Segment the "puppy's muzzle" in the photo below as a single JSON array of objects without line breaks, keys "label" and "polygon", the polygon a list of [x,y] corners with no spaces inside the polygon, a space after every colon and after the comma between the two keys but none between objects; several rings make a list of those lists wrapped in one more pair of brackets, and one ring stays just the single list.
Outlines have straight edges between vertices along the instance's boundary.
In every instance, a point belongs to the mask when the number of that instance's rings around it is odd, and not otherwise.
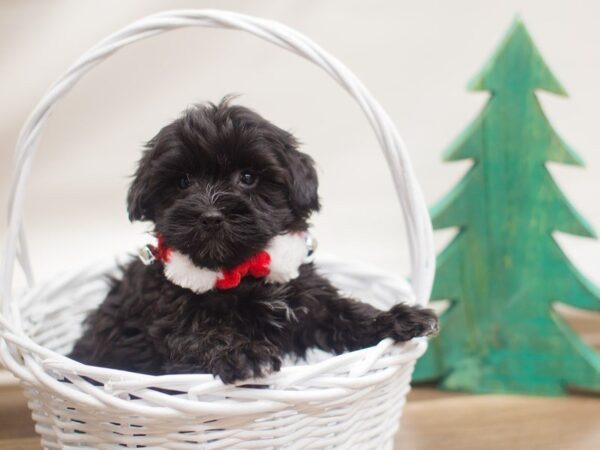
[{"label": "puppy's muzzle", "polygon": [[200,224],[204,229],[209,230],[214,230],[218,228],[223,224],[224,220],[224,215],[219,211],[215,209],[210,209],[201,214],[199,220]]}]

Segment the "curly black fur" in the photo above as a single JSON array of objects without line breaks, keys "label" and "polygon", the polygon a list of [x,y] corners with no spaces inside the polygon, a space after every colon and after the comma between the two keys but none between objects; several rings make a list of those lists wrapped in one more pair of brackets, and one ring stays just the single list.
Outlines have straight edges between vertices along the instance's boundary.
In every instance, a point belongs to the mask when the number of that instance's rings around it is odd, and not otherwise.
[{"label": "curly black fur", "polygon": [[[113,279],[106,300],[86,319],[84,335],[77,342],[70,356],[83,363],[151,374],[188,373],[211,373],[228,383],[253,377],[259,377],[280,369],[282,356],[288,355],[303,356],[310,347],[337,353],[369,347],[388,337],[402,342],[437,330],[437,319],[430,310],[400,304],[387,311],[381,311],[369,305],[343,296],[309,264],[302,265],[299,277],[285,284],[268,284],[261,279],[245,278],[237,288],[196,294],[165,279],[160,262],[147,267],[134,259],[123,270],[122,278]],[[271,238],[285,232],[306,230],[310,214],[319,209],[318,182],[312,159],[297,150],[298,143],[291,134],[275,126],[250,110],[224,101],[217,105],[210,104],[196,106],[159,132],[147,145],[128,194],[128,209],[131,220],[150,220],[164,237],[168,245],[189,256],[197,265],[212,268],[230,268],[263,249]],[[208,213],[221,215],[222,222],[209,225],[201,219]],[[239,182],[242,173],[251,173],[255,183],[249,185]]]}]

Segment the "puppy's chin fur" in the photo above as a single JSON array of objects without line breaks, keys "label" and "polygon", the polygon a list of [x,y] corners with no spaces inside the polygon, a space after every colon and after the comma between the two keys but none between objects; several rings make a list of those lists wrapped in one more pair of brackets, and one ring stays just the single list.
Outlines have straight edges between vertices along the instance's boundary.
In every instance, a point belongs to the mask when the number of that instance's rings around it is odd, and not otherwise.
[{"label": "puppy's chin fur", "polygon": [[[258,211],[252,211],[252,205],[247,205],[245,199],[240,198],[228,203],[221,199],[214,204],[224,216],[223,223],[215,230],[204,230],[198,218],[202,213],[196,206],[201,204],[202,199],[198,199],[192,207],[183,206],[177,201],[162,214],[157,216],[156,230],[164,236],[166,243],[171,247],[186,255],[198,266],[211,269],[230,268],[235,266],[246,260],[264,248],[272,238],[281,233],[287,231],[287,225],[284,221],[280,224],[272,224],[268,217]],[[185,214],[196,217],[189,220],[178,220]],[[246,215],[242,215],[239,211],[245,211]]]},{"label": "puppy's chin fur", "polygon": [[[279,370],[283,356],[293,354],[301,356],[312,346],[336,353],[370,346],[387,337],[400,341],[434,332],[438,324],[430,311],[400,304],[385,312],[343,296],[309,264],[301,265],[297,278],[279,283],[246,277],[237,288],[196,293],[168,281],[161,263],[145,266],[138,260],[124,266],[121,278],[111,280],[109,293],[101,306],[88,317],[83,335],[76,344],[70,356],[85,363],[152,374],[209,372],[229,383]],[[295,138],[246,108],[230,105],[225,101],[217,105],[210,104],[196,106],[165,127],[147,144],[128,193],[129,219],[152,221],[168,246],[188,256],[194,265],[212,269],[233,267],[264,248],[271,239],[283,233],[306,230],[310,214],[319,209],[318,182],[312,158],[298,151]],[[285,259],[285,255],[273,254],[274,258]]]}]

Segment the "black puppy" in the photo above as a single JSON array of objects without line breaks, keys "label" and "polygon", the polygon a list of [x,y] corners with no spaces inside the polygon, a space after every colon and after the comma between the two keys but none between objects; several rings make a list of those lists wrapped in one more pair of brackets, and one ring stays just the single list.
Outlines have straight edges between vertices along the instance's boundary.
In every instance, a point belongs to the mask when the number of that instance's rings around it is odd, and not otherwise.
[{"label": "black puppy", "polygon": [[211,373],[228,383],[253,377],[259,377],[280,369],[282,357],[288,354],[302,356],[312,346],[335,353],[369,347],[388,337],[400,342],[437,331],[437,320],[430,310],[399,304],[388,311],[381,311],[367,304],[341,296],[328,280],[317,274],[312,264],[305,262],[307,221],[312,212],[319,210],[318,182],[312,159],[297,150],[298,144],[294,137],[248,109],[222,102],[218,105],[208,104],[194,107],[159,132],[149,143],[141,159],[127,198],[130,219],[152,221],[160,244],[153,252],[156,261],[149,265],[135,259],[125,266],[121,279],[113,279],[106,299],[86,320],[84,333],[69,356],[83,363],[150,374]]}]

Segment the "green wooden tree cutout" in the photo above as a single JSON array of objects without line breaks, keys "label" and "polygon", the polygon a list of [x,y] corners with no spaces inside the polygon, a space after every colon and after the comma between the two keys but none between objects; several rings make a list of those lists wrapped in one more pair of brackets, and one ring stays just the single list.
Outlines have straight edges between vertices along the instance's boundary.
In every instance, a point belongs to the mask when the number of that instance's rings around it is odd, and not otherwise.
[{"label": "green wooden tree cutout", "polygon": [[568,386],[600,391],[600,356],[580,340],[553,308],[556,301],[585,309],[600,311],[600,290],[585,279],[567,258],[553,237],[554,231],[595,238],[594,231],[570,204],[553,179],[545,163],[549,161],[583,166],[582,160],[555,132],[543,112],[535,92],[539,89],[566,96],[565,91],[546,65],[521,20],[517,18],[496,52],[480,74],[470,84],[469,89],[491,91],[491,96],[482,112],[444,154],[447,161],[471,159],[474,163],[463,179],[431,212],[435,229],[458,227],[458,234],[438,257],[438,266],[432,299],[450,299],[450,305],[441,318],[441,333],[431,341],[430,349],[419,362],[415,374],[415,380],[438,380],[441,388],[477,392],[513,392],[553,395],[563,394]]}]

